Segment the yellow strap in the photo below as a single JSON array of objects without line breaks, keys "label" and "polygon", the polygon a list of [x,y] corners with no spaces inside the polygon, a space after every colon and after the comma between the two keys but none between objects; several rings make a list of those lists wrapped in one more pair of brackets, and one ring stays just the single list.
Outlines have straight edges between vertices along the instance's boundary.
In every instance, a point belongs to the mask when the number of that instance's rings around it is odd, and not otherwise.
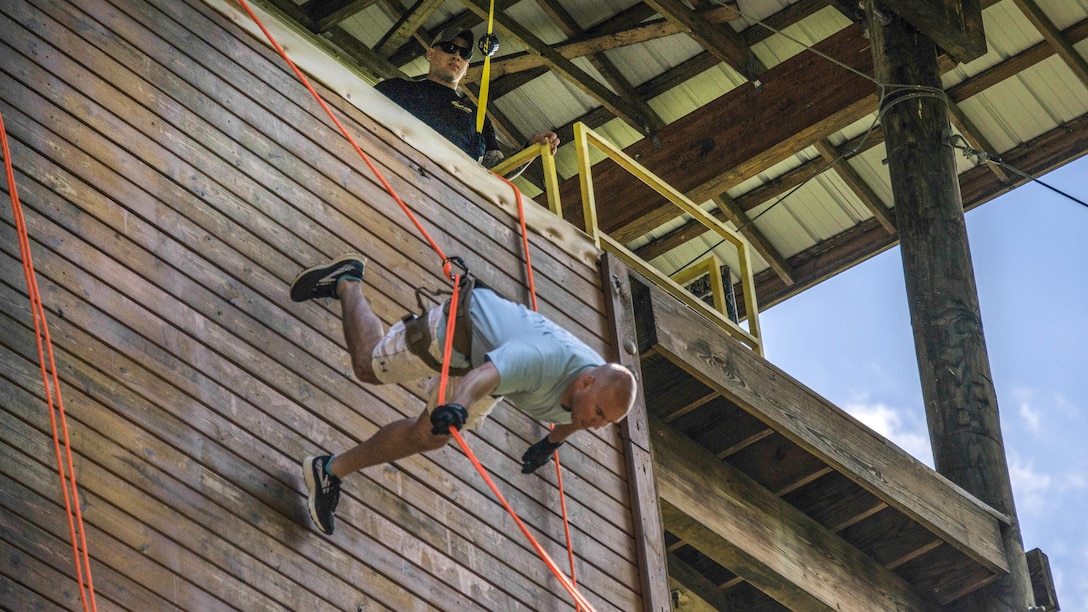
[{"label": "yellow strap", "polygon": [[[480,94],[478,98],[478,108],[476,126],[477,132],[482,134],[486,113],[486,106],[489,87],[490,75],[490,54],[485,53],[483,70],[481,80]],[[487,30],[486,34],[489,44],[493,33],[494,13],[495,4],[494,0],[490,0]]]}]

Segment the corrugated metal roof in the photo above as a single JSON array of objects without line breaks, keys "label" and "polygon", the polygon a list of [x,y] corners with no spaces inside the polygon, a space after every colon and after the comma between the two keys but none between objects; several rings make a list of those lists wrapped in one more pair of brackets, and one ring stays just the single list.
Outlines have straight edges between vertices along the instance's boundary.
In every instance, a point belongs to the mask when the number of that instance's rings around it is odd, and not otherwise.
[{"label": "corrugated metal roof", "polygon": [[[1053,56],[958,104],[980,135],[1000,154],[1088,113],[1088,89],[1058,56]],[[780,255],[789,258],[839,234],[874,216],[847,184],[832,170],[828,169],[787,195],[761,204],[748,213],[754,227],[762,233]],[[598,101],[555,73],[548,72],[489,102],[525,135],[563,126],[599,107]],[[941,77],[946,88],[959,84],[1044,41],[1043,37],[1012,0],[1001,0],[983,11],[989,52],[970,63],[959,65]],[[695,40],[683,33],[611,49],[604,53],[631,87],[641,85],[705,51]],[[745,77],[722,62],[646,101],[667,125],[734,89],[747,84]],[[751,51],[769,69],[850,25],[850,20],[830,4],[751,47]],[[880,145],[852,157],[847,164],[888,207],[892,199],[884,148]],[[565,32],[533,1],[522,1],[507,9],[506,15],[552,46],[567,40]],[[564,1],[559,4],[583,30],[591,28],[638,4],[635,0]],[[388,8],[379,1],[339,25],[369,45],[375,44],[396,22]],[[812,148],[800,151],[729,190],[730,197],[738,198],[820,156]],[[741,17],[721,25],[740,32],[796,3],[785,0],[740,3]],[[1088,20],[1088,0],[1045,0],[1038,3],[1060,29]],[[717,244],[716,237],[704,236],[655,259],[653,264],[670,274]],[[622,149],[642,138],[642,134],[616,118],[595,129]],[[828,137],[836,147],[871,130],[877,117],[874,113]],[[451,0],[429,17],[425,27],[434,29],[466,10],[458,2]],[[689,222],[685,215],[629,243],[635,249]],[[562,147],[556,161],[562,179],[575,175],[578,167],[571,147]],[[522,52],[524,48],[505,35],[498,57]],[[602,83],[607,83],[586,58],[574,58],[573,63]],[[958,154],[955,161],[961,174],[974,168],[978,161]],[[423,74],[427,62],[418,59],[402,67],[408,74]],[[714,249],[723,260],[736,262],[730,247]],[[521,186],[528,195],[538,194],[538,189],[522,180]],[[707,201],[702,208],[713,211],[714,205]],[[757,273],[768,265],[759,259]],[[1076,46],[1083,54],[1088,42]]]}]

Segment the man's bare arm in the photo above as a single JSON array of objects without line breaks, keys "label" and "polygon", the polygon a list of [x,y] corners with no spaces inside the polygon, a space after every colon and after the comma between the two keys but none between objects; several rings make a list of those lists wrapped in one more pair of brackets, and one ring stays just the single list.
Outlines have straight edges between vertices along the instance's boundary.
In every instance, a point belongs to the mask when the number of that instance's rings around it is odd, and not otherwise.
[{"label": "man's bare arm", "polygon": [[492,394],[498,386],[500,382],[499,374],[494,364],[489,361],[469,371],[463,378],[450,398],[448,403],[456,403],[467,408],[477,401]]},{"label": "man's bare arm", "polygon": [[549,442],[555,444],[563,442],[571,435],[575,432],[581,430],[578,427],[571,423],[572,424],[557,424],[549,434],[548,437]]}]

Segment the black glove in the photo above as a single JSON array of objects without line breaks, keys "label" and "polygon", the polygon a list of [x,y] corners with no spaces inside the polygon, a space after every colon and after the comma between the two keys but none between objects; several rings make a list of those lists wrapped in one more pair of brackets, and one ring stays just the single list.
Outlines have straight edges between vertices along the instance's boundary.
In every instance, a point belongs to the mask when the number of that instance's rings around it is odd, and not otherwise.
[{"label": "black glove", "polygon": [[551,443],[546,435],[544,438],[529,447],[522,457],[522,474],[528,474],[534,472],[541,467],[550,461],[555,451],[565,442]]},{"label": "black glove", "polygon": [[462,405],[452,403],[436,407],[430,414],[430,420],[432,424],[432,434],[437,435],[449,435],[449,428],[452,427],[459,431],[461,430],[467,420],[468,415],[467,411]]}]

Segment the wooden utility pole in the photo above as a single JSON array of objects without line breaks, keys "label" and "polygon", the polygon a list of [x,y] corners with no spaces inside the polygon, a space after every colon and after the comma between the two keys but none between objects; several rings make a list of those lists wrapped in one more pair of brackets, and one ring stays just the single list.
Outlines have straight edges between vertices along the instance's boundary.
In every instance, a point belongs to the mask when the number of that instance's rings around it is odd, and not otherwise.
[{"label": "wooden utility pole", "polygon": [[945,144],[950,128],[938,65],[936,45],[904,20],[870,2],[867,9],[877,80],[890,86],[880,104],[912,324],[926,410],[937,471],[1012,519],[1002,534],[1011,573],[955,602],[955,609],[970,612],[1024,612],[1035,604],[1016,514],[999,421],[998,407],[985,345],[953,150]]}]

